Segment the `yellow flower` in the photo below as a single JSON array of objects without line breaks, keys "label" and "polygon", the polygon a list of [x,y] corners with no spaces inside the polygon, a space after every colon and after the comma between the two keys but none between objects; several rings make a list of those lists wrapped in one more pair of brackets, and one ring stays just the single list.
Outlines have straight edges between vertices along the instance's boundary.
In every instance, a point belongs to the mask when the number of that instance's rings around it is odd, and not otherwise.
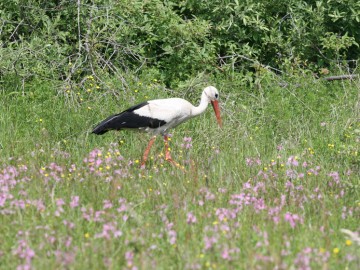
[{"label": "yellow flower", "polygon": [[338,254],[340,251],[340,249],[338,248],[334,248],[333,251],[334,254]]},{"label": "yellow flower", "polygon": [[[316,152],[313,151],[315,150],[309,147],[308,150],[311,155],[312,155]],[[297,157],[294,158],[297,159]]]},{"label": "yellow flower", "polygon": [[90,236],[90,234],[89,233],[85,233],[84,236],[85,238],[89,238]]},{"label": "yellow flower", "polygon": [[351,246],[352,245],[352,241],[348,239],[345,241],[345,242],[347,246]]},{"label": "yellow flower", "polygon": [[138,164],[139,162],[138,158],[136,161],[135,159],[135,163]]}]

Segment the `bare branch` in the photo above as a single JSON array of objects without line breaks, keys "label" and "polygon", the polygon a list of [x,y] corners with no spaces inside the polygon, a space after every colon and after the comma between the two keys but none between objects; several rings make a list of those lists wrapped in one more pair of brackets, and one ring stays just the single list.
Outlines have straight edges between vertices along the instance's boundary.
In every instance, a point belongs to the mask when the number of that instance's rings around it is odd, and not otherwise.
[{"label": "bare branch", "polygon": [[352,80],[358,77],[358,75],[356,74],[352,74],[348,75],[345,75],[333,76],[322,78],[327,81],[342,80]]}]

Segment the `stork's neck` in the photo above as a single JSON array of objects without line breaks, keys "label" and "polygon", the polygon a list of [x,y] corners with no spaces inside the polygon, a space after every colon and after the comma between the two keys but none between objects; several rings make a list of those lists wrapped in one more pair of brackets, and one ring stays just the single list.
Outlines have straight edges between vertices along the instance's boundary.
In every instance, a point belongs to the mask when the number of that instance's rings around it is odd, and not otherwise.
[{"label": "stork's neck", "polygon": [[205,92],[203,92],[201,98],[200,104],[196,107],[194,106],[192,109],[192,116],[196,116],[202,114],[206,109],[210,101],[208,97]]}]

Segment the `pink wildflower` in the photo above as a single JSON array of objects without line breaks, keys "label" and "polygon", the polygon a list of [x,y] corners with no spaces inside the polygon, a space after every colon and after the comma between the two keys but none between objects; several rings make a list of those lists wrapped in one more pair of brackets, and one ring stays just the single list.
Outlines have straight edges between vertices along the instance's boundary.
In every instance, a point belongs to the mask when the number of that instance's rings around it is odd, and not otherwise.
[{"label": "pink wildflower", "polygon": [[229,253],[229,251],[226,247],[222,252],[221,256],[222,256],[223,259],[227,260],[231,260],[232,259]]},{"label": "pink wildflower", "polygon": [[113,204],[108,200],[104,200],[103,203],[103,207],[104,209],[108,209],[112,208]]},{"label": "pink wildflower", "polygon": [[187,223],[189,224],[193,224],[197,222],[197,219],[195,215],[191,212],[190,211],[187,215]]},{"label": "pink wildflower", "polygon": [[291,165],[296,167],[297,166],[300,164],[298,162],[296,158],[297,157],[291,156],[288,158],[288,160],[286,164],[289,166]]},{"label": "pink wildflower", "polygon": [[65,203],[63,199],[61,198],[56,200],[56,205],[59,207],[63,206]]},{"label": "pink wildflower", "polygon": [[174,245],[175,244],[177,239],[177,235],[176,231],[172,230],[170,230],[168,231],[169,241],[171,245]]},{"label": "pink wildflower", "polygon": [[70,206],[71,208],[75,208],[75,207],[79,206],[79,196],[72,196],[71,199]]},{"label": "pink wildflower", "polygon": [[215,236],[210,236],[212,237],[205,236],[204,238],[205,250],[208,250],[212,248],[215,243],[217,243],[218,240],[217,239]]},{"label": "pink wildflower", "polygon": [[295,229],[296,223],[297,222],[303,223],[302,219],[296,214],[293,214],[289,212],[287,212],[284,217],[285,221],[289,222],[290,226]]}]

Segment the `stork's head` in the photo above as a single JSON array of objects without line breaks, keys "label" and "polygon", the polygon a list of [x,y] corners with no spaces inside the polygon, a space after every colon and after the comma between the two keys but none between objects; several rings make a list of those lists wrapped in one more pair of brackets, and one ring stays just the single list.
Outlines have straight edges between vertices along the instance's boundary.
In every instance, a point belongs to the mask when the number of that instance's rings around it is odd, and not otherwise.
[{"label": "stork's head", "polygon": [[222,127],[222,122],[220,114],[219,101],[219,93],[217,89],[213,86],[209,86],[204,89],[204,92],[208,98],[211,103],[215,113],[217,120],[219,126]]}]

